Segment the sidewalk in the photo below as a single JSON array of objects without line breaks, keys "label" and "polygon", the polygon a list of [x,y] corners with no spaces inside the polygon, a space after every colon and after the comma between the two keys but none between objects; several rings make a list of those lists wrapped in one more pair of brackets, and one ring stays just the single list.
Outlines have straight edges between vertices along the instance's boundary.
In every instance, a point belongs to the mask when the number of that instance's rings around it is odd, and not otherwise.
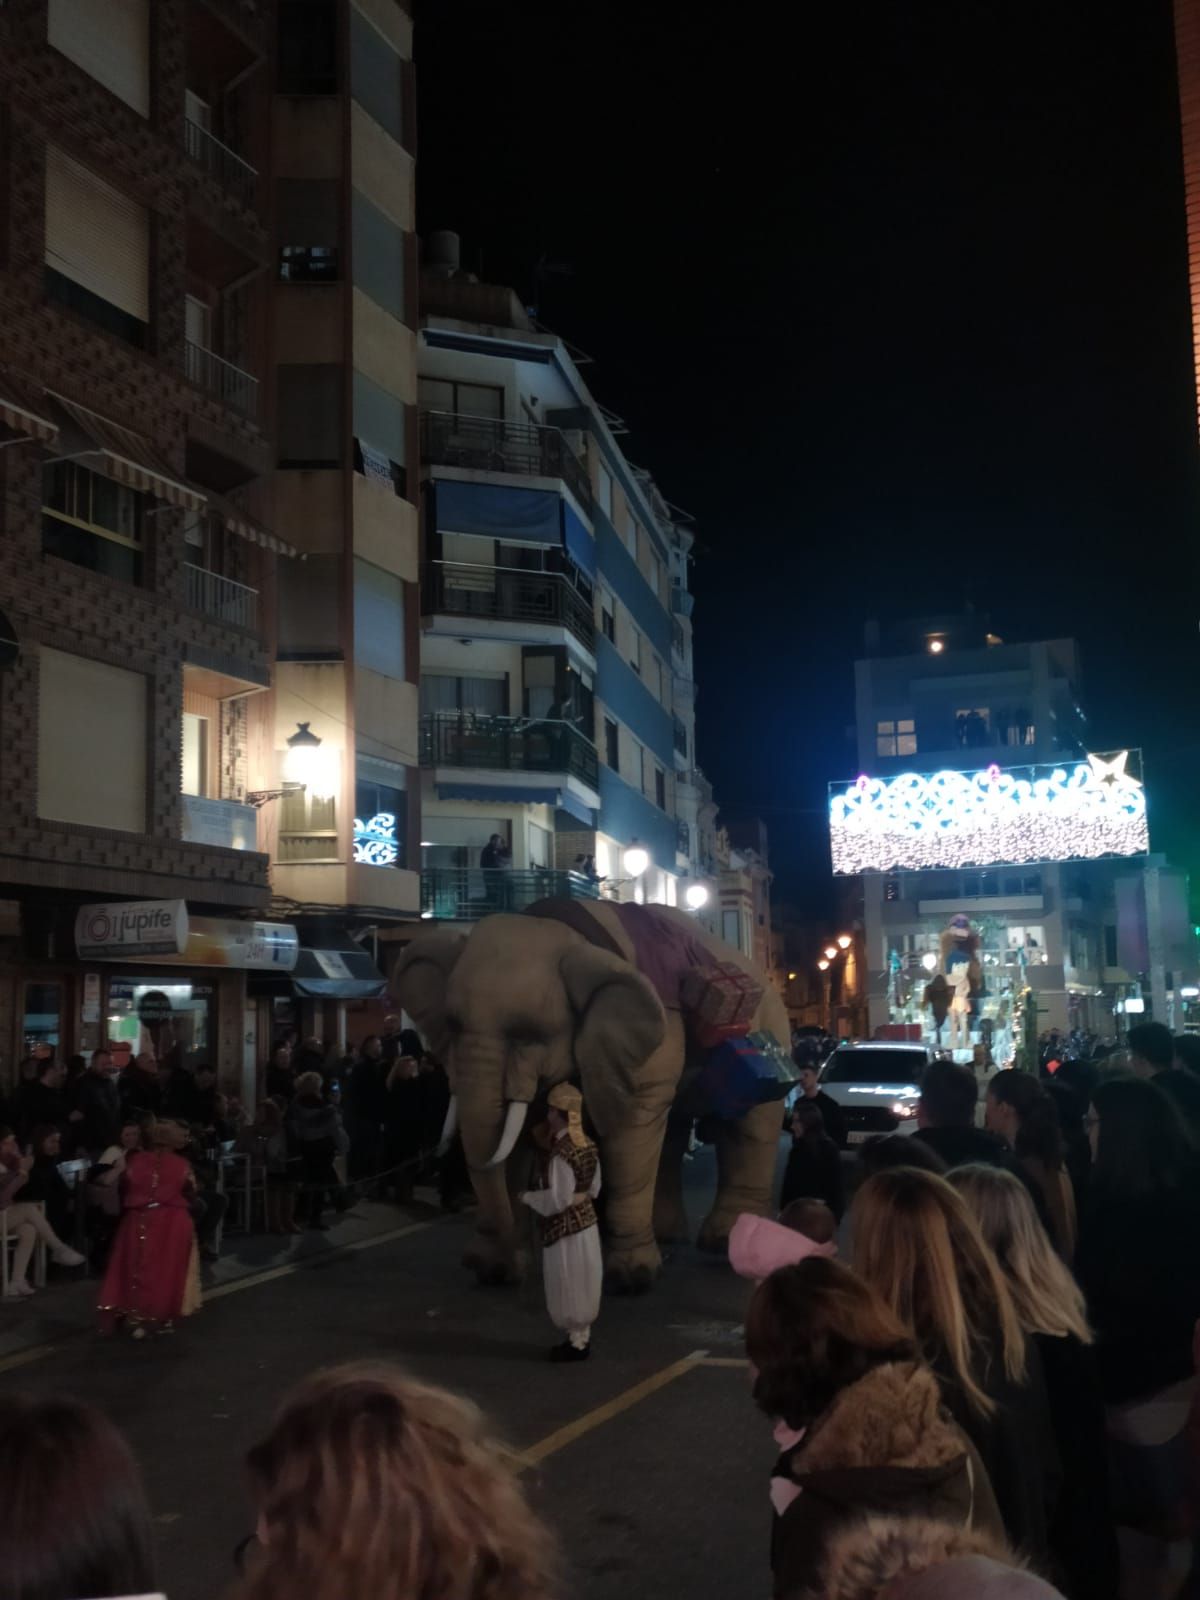
[{"label": "sidewalk", "polygon": [[[331,1213],[329,1232],[307,1231],[287,1238],[258,1233],[225,1233],[220,1262],[202,1265],[202,1280],[206,1297],[214,1291],[229,1292],[229,1286],[267,1271],[299,1267],[415,1224],[430,1224],[443,1218],[435,1190],[418,1187],[414,1201],[408,1206],[362,1200],[339,1218]],[[73,1272],[58,1273],[51,1265],[46,1288],[27,1300],[0,1301],[0,1372],[20,1364],[45,1347],[95,1332],[98,1278]]]}]

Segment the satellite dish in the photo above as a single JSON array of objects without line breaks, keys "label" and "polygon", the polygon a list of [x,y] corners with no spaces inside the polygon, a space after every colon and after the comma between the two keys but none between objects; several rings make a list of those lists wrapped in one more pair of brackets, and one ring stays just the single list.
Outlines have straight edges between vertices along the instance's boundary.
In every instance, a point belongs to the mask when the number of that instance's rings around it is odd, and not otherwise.
[{"label": "satellite dish", "polygon": [[19,642],[14,627],[5,613],[0,610],[0,670],[10,667],[16,660],[19,652]]}]

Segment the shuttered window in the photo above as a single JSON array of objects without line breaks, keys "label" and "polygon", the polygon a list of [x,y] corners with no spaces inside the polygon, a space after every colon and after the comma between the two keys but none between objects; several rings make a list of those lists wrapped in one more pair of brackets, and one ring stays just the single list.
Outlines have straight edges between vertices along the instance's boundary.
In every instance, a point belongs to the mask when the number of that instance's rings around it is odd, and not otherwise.
[{"label": "shuttered window", "polygon": [[147,210],[62,152],[48,145],[46,155],[46,209],[45,258],[47,268],[144,325],[149,322],[149,228]]},{"label": "shuttered window", "polygon": [[136,672],[43,647],[40,652],[38,695],[38,816],[48,820],[80,823],[141,834],[146,830],[147,766],[147,678]]},{"label": "shuttered window", "polygon": [[149,0],[50,0],[48,18],[48,42],[143,116],[148,116],[150,103],[149,45]]}]

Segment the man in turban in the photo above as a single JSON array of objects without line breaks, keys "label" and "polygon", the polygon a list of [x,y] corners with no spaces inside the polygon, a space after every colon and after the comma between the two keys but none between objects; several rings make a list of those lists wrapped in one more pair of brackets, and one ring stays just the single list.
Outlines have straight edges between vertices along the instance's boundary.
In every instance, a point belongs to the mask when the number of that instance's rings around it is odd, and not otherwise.
[{"label": "man in turban", "polygon": [[541,1219],[544,1283],[550,1320],[568,1337],[550,1351],[550,1359],[557,1362],[583,1361],[589,1356],[591,1327],[598,1315],[602,1282],[602,1261],[595,1204],[601,1182],[598,1148],[585,1134],[582,1119],[583,1101],[579,1090],[564,1082],[550,1091],[547,1121],[549,1150],[542,1183],[520,1197]]}]

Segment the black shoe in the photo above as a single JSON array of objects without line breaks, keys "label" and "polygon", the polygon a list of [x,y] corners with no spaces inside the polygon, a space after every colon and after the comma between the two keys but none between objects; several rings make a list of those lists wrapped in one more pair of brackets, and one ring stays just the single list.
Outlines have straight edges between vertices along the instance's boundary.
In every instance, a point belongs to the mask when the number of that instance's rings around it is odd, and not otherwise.
[{"label": "black shoe", "polygon": [[587,1360],[590,1354],[590,1345],[580,1348],[575,1347],[569,1340],[562,1344],[554,1347],[550,1350],[548,1358],[552,1363],[564,1363],[579,1362]]}]

